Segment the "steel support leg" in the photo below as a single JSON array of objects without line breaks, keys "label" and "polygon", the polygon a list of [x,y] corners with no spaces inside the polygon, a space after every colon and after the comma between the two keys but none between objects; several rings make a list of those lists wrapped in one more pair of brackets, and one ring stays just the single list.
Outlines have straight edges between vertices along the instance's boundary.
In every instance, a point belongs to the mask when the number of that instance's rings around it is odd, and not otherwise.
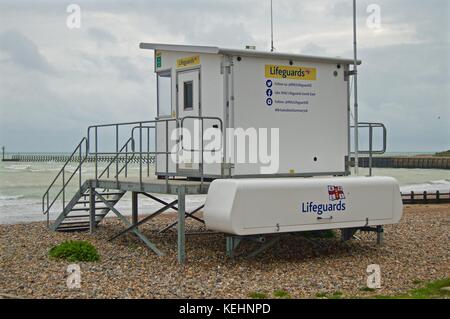
[{"label": "steel support leg", "polygon": [[132,224],[137,224],[138,220],[138,192],[132,192],[131,196],[132,210]]},{"label": "steel support leg", "polygon": [[377,245],[382,245],[384,238],[384,231],[383,226],[377,226],[376,230],[377,234]]},{"label": "steel support leg", "polygon": [[96,226],[96,218],[95,195],[95,188],[91,187],[89,189],[89,229],[91,234],[93,234],[95,230]]},{"label": "steel support leg", "polygon": [[227,236],[226,239],[226,253],[227,257],[233,258],[234,256],[234,251],[240,243],[241,241],[241,237],[237,236]]},{"label": "steel support leg", "polygon": [[178,261],[181,265],[185,263],[185,190],[182,186],[178,190],[178,221],[177,225],[178,237],[177,243],[178,253],[177,258],[178,256]]}]

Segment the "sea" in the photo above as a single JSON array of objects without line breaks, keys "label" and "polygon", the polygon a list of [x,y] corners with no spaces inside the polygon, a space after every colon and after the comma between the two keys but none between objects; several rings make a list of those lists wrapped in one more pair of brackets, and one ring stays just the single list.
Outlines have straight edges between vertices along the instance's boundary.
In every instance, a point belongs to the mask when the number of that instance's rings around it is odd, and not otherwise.
[{"label": "sea", "polygon": [[[57,162],[0,162],[0,224],[25,223],[46,220],[46,216],[42,214],[42,197],[51,182],[62,167],[63,163]],[[391,176],[397,179],[401,187],[401,192],[420,191],[431,191],[450,192],[450,170],[426,169],[378,168],[373,168],[372,174],[376,176]],[[139,202],[139,213],[148,214],[161,207],[161,205],[142,196]],[[120,200],[116,207],[127,216],[131,213],[131,199],[129,193]],[[187,196],[186,206],[188,211],[197,207],[203,203],[205,199],[204,195]],[[83,166],[83,179],[93,175],[95,170],[93,164],[89,163]],[[68,200],[75,192],[78,180],[75,174],[72,185],[68,189],[66,197]],[[76,170],[76,163],[66,166],[66,177]],[[131,166],[129,170],[129,176],[137,175],[139,171],[137,166]],[[368,175],[368,168],[359,168],[359,175]],[[56,212],[62,207],[62,203],[56,201],[54,207]],[[162,199],[168,201],[173,200],[174,196],[164,195]],[[58,184],[51,190],[54,194],[58,189]],[[149,170],[150,175],[154,172],[151,166]],[[57,218],[56,213],[49,219]]]}]

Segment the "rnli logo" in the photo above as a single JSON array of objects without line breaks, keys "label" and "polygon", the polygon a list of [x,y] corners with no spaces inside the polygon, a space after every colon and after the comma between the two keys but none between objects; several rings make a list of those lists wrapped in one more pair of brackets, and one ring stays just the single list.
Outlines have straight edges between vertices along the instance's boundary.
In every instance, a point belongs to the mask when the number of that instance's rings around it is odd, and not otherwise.
[{"label": "rnli logo", "polygon": [[341,186],[328,185],[328,196],[329,202],[322,203],[313,201],[305,202],[301,203],[301,209],[300,207],[302,213],[316,213],[317,215],[321,215],[327,212],[331,213],[332,212],[342,212],[346,210],[346,204],[344,200],[345,198],[343,187]]},{"label": "rnli logo", "polygon": [[342,186],[335,186],[329,185],[328,188],[328,193],[329,199],[330,201],[334,201],[338,200],[345,199],[345,195]]}]

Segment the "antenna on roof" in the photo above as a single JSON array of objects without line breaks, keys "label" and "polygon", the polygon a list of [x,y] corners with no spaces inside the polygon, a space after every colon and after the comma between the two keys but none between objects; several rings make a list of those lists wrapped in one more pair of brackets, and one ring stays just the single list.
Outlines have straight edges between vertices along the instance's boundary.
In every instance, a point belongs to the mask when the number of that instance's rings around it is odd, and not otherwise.
[{"label": "antenna on roof", "polygon": [[358,102],[357,97],[358,99],[357,92],[357,48],[356,25],[356,0],[353,0],[353,38],[354,60],[353,70],[354,82],[354,125],[355,133],[354,131],[355,155],[355,174],[358,175],[358,168],[359,154],[358,150],[359,146],[358,121]]},{"label": "antenna on roof", "polygon": [[270,14],[271,30],[271,52],[275,51],[274,50],[273,37],[273,9],[272,0],[270,0]]}]

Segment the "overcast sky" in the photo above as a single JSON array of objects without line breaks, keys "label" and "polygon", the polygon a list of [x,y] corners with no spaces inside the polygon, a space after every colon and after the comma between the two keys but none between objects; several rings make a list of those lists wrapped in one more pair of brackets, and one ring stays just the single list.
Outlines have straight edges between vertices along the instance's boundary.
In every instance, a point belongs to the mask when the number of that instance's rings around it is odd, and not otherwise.
[{"label": "overcast sky", "polygon": [[[260,50],[269,49],[269,0],[238,0],[90,1],[34,1],[0,0],[0,145],[6,145],[8,151],[70,151],[86,132],[87,126],[93,124],[150,119],[155,116],[155,81],[152,52],[137,48],[140,42],[210,45],[242,49],[247,44],[255,45]],[[359,92],[360,120],[384,122],[388,128],[388,151],[436,151],[450,148],[450,1],[444,0],[358,0],[358,26],[359,56],[363,63],[359,70]],[[273,0],[275,46],[277,51],[330,56],[352,57],[352,0]],[[81,6],[81,29],[69,29],[66,25],[67,5],[75,3]],[[370,28],[367,24],[367,6],[376,3],[381,9],[381,28]]]}]

